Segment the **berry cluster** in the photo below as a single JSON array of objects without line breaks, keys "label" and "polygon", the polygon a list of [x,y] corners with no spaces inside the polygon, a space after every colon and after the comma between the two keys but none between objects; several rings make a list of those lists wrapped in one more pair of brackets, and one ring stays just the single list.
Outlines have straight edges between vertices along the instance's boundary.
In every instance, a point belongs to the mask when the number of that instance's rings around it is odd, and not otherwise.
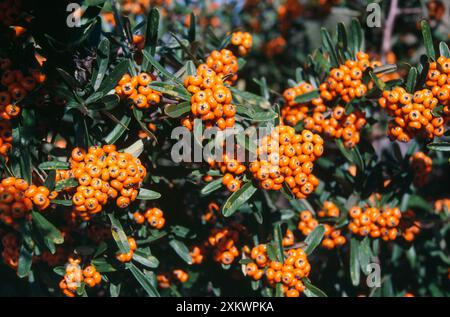
[{"label": "berry cluster", "polygon": [[116,203],[119,208],[126,208],[136,199],[140,185],[146,175],[146,170],[139,160],[128,153],[118,153],[114,145],[106,145],[102,147],[98,146],[93,146],[89,148],[87,154],[82,148],[74,148],[71,155],[71,170],[60,173],[63,178],[73,175],[77,180],[79,184],[72,198],[74,206],[74,213],[79,216],[84,220],[89,220],[92,215],[99,213],[107,202],[109,198],[116,199]]},{"label": "berry cluster", "polygon": [[8,153],[11,148],[12,136],[12,129],[11,122],[8,120],[0,120],[0,153],[3,157],[7,158]]},{"label": "berry cluster", "polygon": [[208,238],[208,247],[213,249],[213,257],[214,261],[227,265],[231,264],[239,255],[239,251],[235,244],[238,242],[239,236],[239,232],[235,229],[230,227],[228,228],[213,228],[209,237]]},{"label": "berry cluster", "polygon": [[[335,229],[331,224],[324,223],[325,231],[324,238],[322,241],[322,246],[325,248],[330,250],[336,247],[344,245],[346,242],[346,238],[342,234],[340,229]],[[298,227],[302,234],[306,236],[310,234],[319,224],[319,220],[315,219],[311,211],[305,210],[300,213]],[[328,217],[332,218],[339,217],[340,210],[331,202],[325,202],[324,207],[327,211],[322,210],[318,212],[319,217]]]},{"label": "berry cluster", "polygon": [[118,84],[115,89],[116,94],[118,94],[122,99],[127,98],[133,101],[134,105],[141,109],[147,109],[158,104],[161,100],[161,93],[148,87],[148,84],[156,79],[151,76],[153,75],[143,72],[138,75],[133,77],[126,73],[120,80]]},{"label": "berry cluster", "polygon": [[10,61],[1,60],[0,67],[3,71],[0,82],[0,117],[3,119],[10,119],[18,116],[21,109],[17,103],[24,99],[36,86],[36,81],[32,75],[26,76],[19,70],[10,70]]},{"label": "berry cluster", "polygon": [[133,214],[133,216],[135,220],[138,224],[143,224],[147,219],[147,221],[150,225],[151,226],[156,229],[162,229],[165,223],[165,219],[162,210],[161,210],[157,208],[150,208],[146,210],[144,214],[143,214],[138,211]]},{"label": "berry cluster", "polygon": [[300,212],[299,219],[298,228],[300,231],[304,236],[308,236],[319,224],[318,220],[314,218],[312,212],[308,210],[305,210]]},{"label": "berry cluster", "polygon": [[340,211],[339,209],[333,202],[329,201],[325,201],[323,204],[323,209],[325,210],[321,210],[317,212],[318,216],[322,218],[327,217],[334,218],[332,217],[336,218],[340,216]]},{"label": "berry cluster", "polygon": [[14,270],[18,268],[19,253],[20,247],[18,237],[13,233],[8,233],[2,237],[2,245],[3,247],[2,256],[4,263]]},{"label": "berry cluster", "polygon": [[133,34],[132,41],[133,39],[133,43],[138,49],[139,50],[143,50],[145,45],[145,37],[143,35],[139,34]]},{"label": "berry cluster", "polygon": [[421,225],[420,221],[416,220],[417,219],[416,214],[413,210],[410,209],[402,213],[402,220],[400,224],[401,232],[402,236],[407,242],[411,242],[415,240],[416,236],[420,233],[421,229]]},{"label": "berry cluster", "polygon": [[419,151],[410,157],[410,161],[412,169],[414,172],[414,177],[413,182],[415,186],[420,187],[424,186],[428,181],[428,179],[432,171],[432,159],[424,153]]},{"label": "berry cluster", "polygon": [[277,11],[278,18],[278,22],[280,25],[280,30],[284,33],[288,32],[291,28],[291,26],[296,19],[304,12],[304,8],[301,2],[294,0],[286,0],[278,6]]},{"label": "berry cluster", "polygon": [[216,214],[217,214],[220,208],[217,203],[213,202],[212,202],[208,204],[208,206],[207,210],[202,216],[202,221],[206,223],[213,223],[215,222],[217,218]]},{"label": "berry cluster", "polygon": [[271,59],[275,56],[282,53],[285,49],[287,45],[287,42],[283,36],[279,36],[272,39],[265,44],[264,53],[269,59]]},{"label": "berry cluster", "polygon": [[2,180],[0,184],[0,218],[6,225],[13,225],[16,219],[27,218],[31,217],[31,212],[34,206],[40,210],[44,210],[49,206],[51,197],[55,192],[50,193],[49,189],[43,186],[29,185],[28,182],[22,179],[11,177],[9,177]]},{"label": "berry cluster", "polygon": [[[295,98],[309,92],[313,91],[314,87],[310,84],[305,82],[303,82],[298,85],[294,87],[286,89],[283,93],[283,97],[285,101],[285,105],[283,106],[281,114],[283,119],[285,123],[291,126],[295,126],[298,122],[303,120],[307,117],[307,113],[312,109],[309,103],[299,103],[295,102]],[[312,110],[315,113],[321,113],[325,112],[326,108],[321,97],[312,100],[311,101],[312,106],[314,106]]]},{"label": "berry cluster", "polygon": [[134,251],[137,249],[137,245],[135,239],[132,237],[128,237],[129,251],[128,253],[118,253],[116,256],[116,257],[119,261],[123,263],[130,262],[134,254]]},{"label": "berry cluster", "polygon": [[83,270],[80,265],[82,261],[78,258],[69,257],[69,262],[66,266],[65,273],[64,277],[59,284],[60,288],[67,297],[74,297],[77,290],[83,282],[92,288],[100,283],[102,279],[101,274],[96,270],[94,266],[90,265]]},{"label": "berry cluster", "polygon": [[233,32],[231,39],[231,44],[237,47],[239,55],[243,56],[247,55],[249,51],[252,46],[252,38],[251,34],[247,32],[237,31],[238,32]]},{"label": "berry cluster", "polygon": [[305,198],[314,191],[319,182],[318,180],[312,173],[315,160],[323,154],[323,139],[318,135],[313,133],[308,130],[303,130],[301,134],[296,134],[294,128],[287,126],[278,126],[268,135],[263,137],[260,145],[257,150],[258,159],[250,164],[249,169],[262,188],[268,190],[280,190],[284,181],[296,197],[300,199]]},{"label": "berry cluster", "polygon": [[341,229],[337,229],[332,226],[328,224],[324,224],[325,230],[324,238],[323,238],[322,242],[322,246],[325,248],[330,250],[334,248],[339,246],[343,246],[346,242],[346,238],[342,235]]},{"label": "berry cluster", "polygon": [[91,288],[101,283],[101,274],[97,271],[95,267],[91,265],[88,265],[83,271],[84,278],[84,282]]},{"label": "berry cluster", "polygon": [[210,168],[214,169],[218,168],[223,175],[222,179],[222,183],[230,192],[234,192],[241,187],[241,181],[240,177],[243,175],[246,170],[246,166],[234,158],[230,158],[227,154],[222,154],[222,161],[217,162],[215,161],[209,161]]},{"label": "berry cluster", "polygon": [[282,240],[282,246],[284,247],[288,247],[294,245],[294,237],[295,239],[293,232],[291,230],[287,229],[285,235]]},{"label": "berry cluster", "polygon": [[427,76],[426,84],[431,90],[434,96],[438,99],[440,104],[444,105],[443,111],[447,118],[450,114],[449,102],[450,98],[450,59],[443,56],[440,56],[437,61],[430,63],[430,67]]},{"label": "berry cluster", "polygon": [[325,82],[320,85],[320,94],[323,99],[327,101],[331,101],[339,97],[346,103],[347,103],[356,98],[364,96],[368,88],[362,81],[364,71],[369,67],[374,67],[379,66],[379,62],[373,62],[369,61],[369,55],[362,52],[357,52],[357,61],[348,60],[342,65],[337,68],[331,69],[329,76]]},{"label": "berry cluster", "polygon": [[434,205],[434,209],[437,213],[441,213],[445,211],[446,209],[449,213],[450,211],[450,199],[448,198],[443,198],[445,199],[440,199],[435,201]]},{"label": "berry cluster", "polygon": [[267,254],[267,245],[257,245],[251,251],[251,259],[255,261],[247,264],[245,270],[246,274],[256,280],[260,280],[264,274],[268,283],[271,287],[275,287],[276,283],[282,283],[282,289],[284,294],[288,297],[299,297],[305,289],[305,287],[301,280],[309,275],[311,267],[307,259],[307,255],[301,248],[295,249],[291,249],[285,252],[285,259],[283,263],[276,261],[271,261]]},{"label": "berry cluster", "polygon": [[211,127],[215,125],[221,130],[233,127],[235,122],[235,116],[236,110],[235,106],[231,104],[232,100],[232,95],[229,89],[225,86],[221,76],[205,64],[201,64],[198,68],[195,76],[187,76],[183,82],[188,91],[192,93],[191,102],[191,115],[181,121],[183,125],[191,131],[193,128],[193,118],[199,118],[205,122],[206,127]]},{"label": "berry cluster", "polygon": [[349,213],[351,220],[348,226],[351,232],[357,235],[365,237],[370,235],[370,237],[375,238],[381,237],[384,241],[395,240],[397,237],[398,231],[397,227],[399,224],[401,217],[401,213],[399,208],[391,208],[387,207],[380,209],[373,207],[365,208],[364,211],[361,207],[355,206],[349,210]]},{"label": "berry cluster", "polygon": [[412,225],[404,229],[403,233],[402,231],[402,236],[406,241],[411,242],[415,239],[415,238],[420,232],[421,225],[419,221],[414,221]]},{"label": "berry cluster", "polygon": [[231,85],[233,83],[237,80],[238,63],[237,59],[231,51],[223,48],[220,52],[216,50],[212,51],[210,55],[206,58],[206,65],[214,71],[215,71],[216,75],[226,83]]},{"label": "berry cluster", "polygon": [[341,138],[345,146],[349,149],[359,143],[360,139],[360,132],[366,123],[365,114],[362,112],[357,110],[347,115],[344,108],[340,106],[336,106],[333,110],[329,118],[325,118],[323,114],[318,111],[311,116],[306,117],[303,122],[303,127],[317,133],[321,133],[329,138]]},{"label": "berry cluster", "polygon": [[169,288],[172,284],[172,283],[175,279],[181,283],[185,283],[187,282],[189,278],[189,274],[183,270],[181,269],[176,269],[172,271],[173,272],[159,274],[156,276],[156,280],[158,284],[159,287],[163,289]]},{"label": "berry cluster", "polygon": [[192,246],[191,245],[189,254],[190,254],[192,260],[192,264],[200,264],[203,262],[205,250],[200,246]]},{"label": "berry cluster", "polygon": [[444,119],[434,115],[432,110],[438,105],[438,99],[433,96],[433,92],[428,89],[417,91],[412,95],[408,93],[403,87],[396,87],[389,91],[384,91],[378,102],[381,107],[385,109],[394,119],[390,121],[388,128],[388,135],[391,140],[395,139],[401,142],[408,142],[417,135],[421,135],[427,138],[432,138],[435,136],[442,136],[444,133]]}]

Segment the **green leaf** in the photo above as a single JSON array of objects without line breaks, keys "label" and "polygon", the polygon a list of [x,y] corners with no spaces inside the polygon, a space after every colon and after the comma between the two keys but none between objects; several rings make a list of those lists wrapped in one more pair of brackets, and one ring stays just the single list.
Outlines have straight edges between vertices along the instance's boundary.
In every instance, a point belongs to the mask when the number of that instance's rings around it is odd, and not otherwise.
[{"label": "green leaf", "polygon": [[56,70],[64,81],[71,89],[75,89],[79,87],[80,84],[79,83],[76,79],[64,70],[60,68],[56,68]]},{"label": "green leaf", "polygon": [[157,192],[143,188],[141,188],[137,197],[137,199],[144,200],[152,200],[159,199],[161,196],[161,194]]},{"label": "green leaf", "polygon": [[414,89],[416,85],[418,73],[417,70],[417,68],[413,67],[411,67],[409,71],[406,86],[406,90],[410,93],[414,93]]},{"label": "green leaf", "polygon": [[351,41],[353,45],[353,51],[355,57],[359,51],[363,51],[364,47],[364,33],[362,28],[358,20],[356,19],[352,19],[351,25],[350,30],[351,28]]},{"label": "green leaf", "polygon": [[450,58],[450,50],[448,46],[445,42],[440,42],[439,47],[440,51],[440,55],[446,57],[446,58]]},{"label": "green leaf", "polygon": [[[275,246],[271,243],[268,243],[266,246],[267,250],[267,254],[270,260],[273,261],[280,261],[280,258],[276,255],[278,254],[277,247],[273,247]],[[250,260],[249,258],[250,262],[253,262]]]},{"label": "green leaf", "polygon": [[159,62],[154,59],[154,57],[144,50],[143,52],[144,60],[144,61],[147,60],[152,66],[169,80],[173,81],[181,85],[183,85],[183,83],[177,78],[172,74],[165,69]]},{"label": "green leaf", "polygon": [[51,200],[51,204],[55,204],[65,206],[72,206],[73,204],[72,200],[68,199],[69,200]]},{"label": "green leaf", "polygon": [[311,284],[311,283],[308,278],[303,278],[302,281],[305,287],[305,289],[304,294],[308,297],[327,297],[327,295],[321,290],[315,286]]},{"label": "green leaf", "polygon": [[356,238],[352,238],[350,241],[350,273],[351,279],[353,286],[359,286],[360,276],[359,253],[359,242]]},{"label": "green leaf", "polygon": [[17,271],[17,275],[21,278],[28,276],[31,270],[33,254],[32,250],[29,249],[26,245],[27,244],[22,244],[22,246],[20,247],[18,263]]},{"label": "green leaf", "polygon": [[[268,101],[264,98],[255,94],[245,91],[241,91],[233,87],[229,87],[230,90],[233,95],[233,99],[237,104],[246,105],[256,106],[262,109],[269,109],[270,107],[270,102]],[[258,109],[254,109],[255,113]]]},{"label": "green leaf", "polygon": [[66,272],[66,270],[65,266],[58,266],[53,268],[53,272],[60,276],[64,276]]},{"label": "green leaf", "polygon": [[388,64],[380,66],[379,66],[373,69],[373,73],[376,74],[386,74],[395,72],[397,69],[397,65],[395,64]]},{"label": "green leaf", "polygon": [[280,223],[279,223],[274,226],[274,241],[276,248],[275,247],[276,255],[277,257],[279,262],[284,262],[285,256],[284,257],[284,252],[282,244],[283,237],[281,229]]},{"label": "green leaf", "polygon": [[347,37],[347,33],[346,28],[344,23],[340,22],[337,26],[337,34],[338,44],[339,50],[343,51],[347,50],[348,46]]},{"label": "green leaf", "polygon": [[189,59],[186,63],[186,71],[187,75],[191,75],[192,76],[196,74],[197,70],[194,63],[190,60]]},{"label": "green leaf", "polygon": [[147,20],[147,27],[146,31],[144,51],[152,56],[156,55],[155,54],[158,40],[160,14],[158,9],[154,7],[150,11]]},{"label": "green leaf", "polygon": [[109,292],[110,290],[110,296],[113,297],[119,297],[120,295],[121,284],[117,284],[110,283]]},{"label": "green leaf", "polygon": [[70,164],[66,162],[54,161],[48,161],[39,164],[38,167],[39,168],[43,170],[66,170],[70,168]]},{"label": "green leaf", "polygon": [[306,246],[304,250],[308,255],[312,253],[313,251],[321,242],[325,233],[325,228],[323,225],[319,225],[307,236],[304,242],[305,242]]},{"label": "green leaf", "polygon": [[127,73],[129,66],[129,60],[125,59],[124,59],[119,62],[119,63],[106,77],[102,82],[98,90],[104,93],[105,95],[115,88],[122,76]]},{"label": "green leaf", "polygon": [[97,247],[93,256],[92,256],[94,259],[101,255],[102,254],[106,251],[107,251],[108,246],[103,240]]},{"label": "green leaf", "polygon": [[361,243],[360,244],[358,255],[359,264],[362,271],[366,275],[370,273],[370,272],[367,267],[371,260],[371,254],[370,241],[368,237],[365,237]]},{"label": "green leaf", "polygon": [[272,121],[278,117],[278,114],[274,111],[272,110],[264,111],[260,109],[253,107],[248,107],[239,105],[235,105],[237,114],[254,122],[261,122]]},{"label": "green leaf", "polygon": [[275,297],[283,297],[282,283],[277,283],[275,287]]},{"label": "green leaf", "polygon": [[191,105],[189,101],[185,101],[187,102],[175,103],[177,104],[171,104],[167,105],[164,109],[164,113],[168,116],[172,118],[178,118],[185,114],[190,112],[191,110]]},{"label": "green leaf", "polygon": [[78,181],[74,178],[70,178],[68,179],[63,180],[56,182],[54,190],[57,191],[61,191],[68,188],[72,188],[78,186]]},{"label": "green leaf", "polygon": [[386,86],[386,85],[373,71],[369,71],[369,75],[374,82],[377,87],[380,91],[384,91]]},{"label": "green leaf", "polygon": [[148,86],[153,89],[167,95],[187,101],[190,101],[191,97],[191,95],[183,86],[176,84],[170,84],[166,82],[151,82]]},{"label": "green leaf", "polygon": [[129,263],[127,267],[131,272],[135,278],[138,282],[140,284],[150,297],[160,297],[160,295],[156,289],[152,284],[149,278],[133,264]]},{"label": "green leaf", "polygon": [[105,143],[108,144],[114,144],[123,134],[127,129],[128,131],[128,127],[131,121],[131,117],[124,115],[120,121],[120,124],[116,124],[114,128],[104,139]]},{"label": "green leaf", "polygon": [[188,264],[190,264],[192,263],[192,259],[189,253],[189,250],[187,246],[181,241],[174,238],[172,238],[171,240],[170,238],[169,244],[172,248],[180,257],[182,259]]},{"label": "green leaf", "polygon": [[86,0],[86,5],[91,6],[98,6],[106,2],[106,0]]},{"label": "green leaf", "polygon": [[171,232],[176,236],[182,238],[187,238],[188,236],[192,236],[192,234],[189,228],[182,226],[177,225],[175,226],[171,226]]},{"label": "green leaf", "polygon": [[247,182],[238,190],[231,195],[226,201],[222,207],[222,213],[224,217],[228,217],[234,214],[245,202],[252,197],[255,192],[256,192],[257,188],[253,186],[251,182]]},{"label": "green leaf", "polygon": [[60,231],[51,223],[43,216],[39,213],[34,211],[32,213],[32,219],[33,223],[36,227],[41,233],[44,238],[56,244],[61,244],[65,241]]},{"label": "green leaf", "polygon": [[159,262],[157,258],[141,250],[135,250],[135,251],[133,255],[133,260],[134,260],[145,266],[149,268],[155,268],[159,266]]},{"label": "green leaf", "polygon": [[254,279],[251,283],[252,290],[256,291],[257,290],[261,287],[261,281],[259,280],[255,281]]},{"label": "green leaf", "polygon": [[426,211],[431,211],[433,210],[433,206],[423,198],[421,196],[417,195],[411,195],[409,198],[407,205],[407,208],[411,208],[413,209],[417,208],[422,209]]},{"label": "green leaf", "polygon": [[306,103],[311,101],[316,98],[320,97],[319,90],[314,90],[297,96],[294,100],[297,103]]},{"label": "green leaf", "polygon": [[56,180],[56,170],[50,170],[45,180],[43,185],[49,189],[51,191],[53,191],[55,186]]},{"label": "green leaf", "polygon": [[102,258],[91,259],[91,264],[95,267],[98,272],[101,273],[113,272],[117,271],[115,267],[106,261],[106,259]]},{"label": "green leaf", "polygon": [[450,151],[450,142],[445,142],[441,141],[443,142],[433,142],[428,144],[427,147],[428,149],[436,151],[443,151],[447,152]]},{"label": "green leaf", "polygon": [[330,62],[333,67],[338,67],[339,65],[339,61],[335,46],[334,45],[331,39],[331,37],[329,33],[325,28],[321,28],[322,45],[325,50],[329,55]]},{"label": "green leaf", "polygon": [[341,139],[339,139],[335,141],[340,151],[349,162],[353,164],[354,163],[354,158],[352,153],[351,150],[347,149],[344,145]]},{"label": "green leaf", "polygon": [[96,66],[93,71],[92,75],[92,79],[94,91],[97,91],[101,84],[106,73],[108,67],[110,50],[110,43],[108,38],[104,38],[100,43],[97,50],[96,62]]},{"label": "green leaf", "polygon": [[130,251],[130,247],[128,242],[128,238],[124,231],[120,222],[113,214],[108,214],[109,219],[110,217],[112,235],[114,239],[118,246],[121,253],[127,253]]},{"label": "green leaf", "polygon": [[203,195],[207,195],[221,188],[222,186],[222,178],[219,178],[215,180],[210,182],[201,189],[200,193]]},{"label": "green leaf", "polygon": [[428,58],[434,61],[436,59],[432,36],[430,26],[427,20],[423,20],[420,22],[421,26],[422,35],[423,37],[425,46]]}]

